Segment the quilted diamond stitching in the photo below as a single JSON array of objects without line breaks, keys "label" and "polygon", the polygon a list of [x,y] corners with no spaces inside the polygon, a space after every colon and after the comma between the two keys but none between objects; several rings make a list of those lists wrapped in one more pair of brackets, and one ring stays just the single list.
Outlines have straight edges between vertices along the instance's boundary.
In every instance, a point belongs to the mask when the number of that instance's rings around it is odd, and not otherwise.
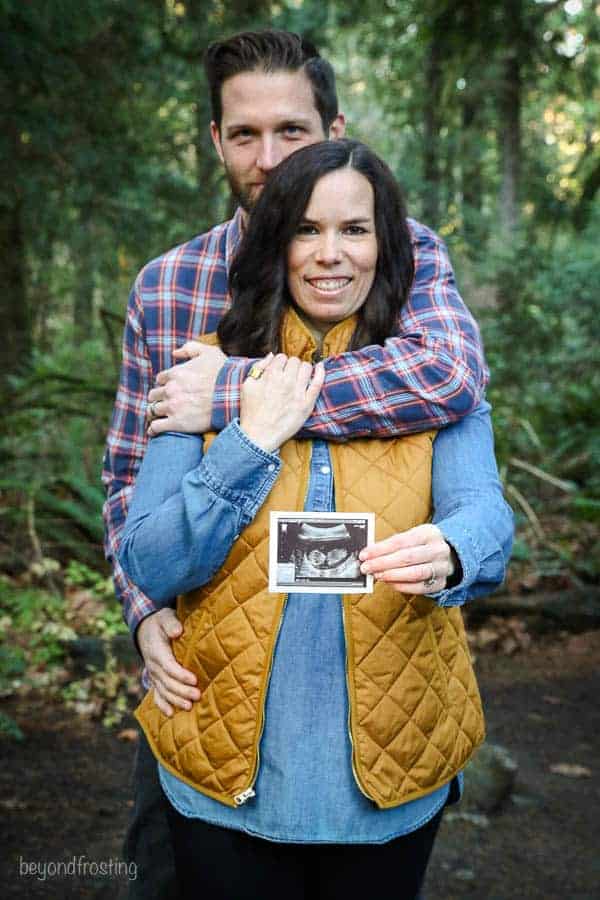
[{"label": "quilted diamond stitching", "polygon": [[[443,696],[419,664],[419,654],[433,652],[423,610],[413,606],[410,597],[400,605],[380,591],[374,606],[374,595],[353,596],[351,626],[360,636],[361,648],[355,659],[353,704],[362,710],[356,717],[355,749],[369,765],[361,767],[372,796],[386,801],[411,792],[423,792],[432,769],[449,777],[456,769],[456,745],[462,744],[462,757],[473,746],[480,717],[479,699],[458,610],[437,611],[433,617],[437,652],[445,677],[447,696]],[[212,659],[214,671],[209,672],[198,654],[194,660],[205,682],[212,717],[201,731],[199,714],[194,736],[184,719],[178,729],[149,710],[150,731],[160,733],[161,745],[171,747],[167,759],[179,766],[188,753],[193,753],[200,786],[227,795],[246,782],[255,752],[255,718],[263,670],[271,636],[271,618],[255,607],[271,597],[264,591],[248,590],[248,582],[267,575],[268,528],[266,508],[241,536],[212,585],[203,591],[199,602],[209,601],[213,610],[210,628],[200,619],[204,643],[213,642],[224,665]],[[384,441],[359,441],[344,445],[344,469],[352,471],[354,480],[351,490],[343,477],[336,481],[337,510],[351,511],[372,508],[373,497],[378,497],[377,522],[378,538],[422,521],[428,516],[431,442],[422,434],[394,445]],[[284,469],[271,497],[271,508],[289,508],[289,498],[297,495],[297,482],[310,445],[298,441],[283,447]],[[397,728],[387,736],[380,727],[379,738],[371,726],[384,702],[398,711]],[[246,634],[241,650],[231,638],[230,626],[242,617]],[[433,696],[435,708],[443,710],[442,726],[426,727]],[[409,682],[418,702],[400,701],[401,683]],[[390,654],[395,658],[395,668],[386,679],[379,657],[385,661]],[[413,739],[413,755],[408,755],[403,737],[409,732]],[[217,756],[213,756],[207,741],[217,734]],[[251,727],[239,728],[244,711]],[[217,699],[226,682],[227,702]],[[405,636],[415,633],[411,646]],[[398,449],[388,454],[390,445]],[[285,500],[277,506],[277,497]]]},{"label": "quilted diamond stitching", "polygon": [[[365,771],[365,779],[377,797],[388,793],[374,774],[382,768],[385,759],[396,772],[395,780],[400,779],[400,788],[421,791],[432,778],[432,770],[448,777],[457,769],[452,763],[458,745],[473,747],[474,739],[472,722],[480,718],[479,700],[470,663],[464,654],[465,639],[449,616],[460,615],[460,611],[440,611],[445,618],[441,639],[434,630],[440,662],[447,672],[446,684],[447,694],[443,695],[414,661],[424,642],[431,640],[423,623],[423,633],[408,655],[406,651],[406,635],[401,633],[395,641],[395,626],[404,626],[406,619],[400,611],[388,621],[384,631],[379,621],[386,611],[374,608],[372,594],[352,599],[353,625],[358,632],[354,616],[362,616],[361,645],[356,649],[354,681],[357,708],[366,691],[370,691],[371,702],[367,711],[356,715],[358,731],[355,747],[370,762]],[[422,514],[430,501],[413,485],[429,483],[430,458],[421,436],[415,439],[417,453],[412,456],[412,465],[405,467],[403,477],[394,479],[387,466],[389,459],[378,450],[370,460],[381,476],[383,483],[402,484],[401,500],[392,494],[377,511],[379,539],[398,530],[399,503],[405,502],[407,492],[414,496]],[[395,745],[404,749],[402,737],[408,726],[420,733],[422,742],[421,752],[408,760],[412,769],[417,768],[424,753],[431,752],[437,761],[426,767],[425,783],[410,777],[402,761],[407,752],[395,756],[391,751]],[[368,726],[371,721],[376,721],[377,710],[384,701],[394,703],[407,719],[401,730],[382,745]],[[383,687],[383,676],[373,679],[369,661],[387,649],[388,642],[394,647],[397,663],[394,678]],[[356,477],[352,489],[346,487],[340,497],[344,509],[362,509],[373,488],[364,478]],[[419,716],[433,693],[444,716],[444,728],[432,728],[427,734],[419,727]],[[421,697],[412,711],[393,694],[400,681],[422,684]],[[354,441],[349,451],[368,461],[374,442],[369,445]],[[417,614],[412,620],[408,615],[409,627],[419,627]]]},{"label": "quilted diamond stitching", "polygon": [[[193,638],[188,640],[187,660],[191,654],[206,683],[203,687],[207,702],[214,703],[213,718],[202,731],[199,722],[200,714],[198,705],[193,710],[196,714],[196,735],[179,742],[171,720],[159,717],[153,729],[161,746],[169,743],[174,749],[165,759],[176,769],[183,771],[181,760],[190,750],[192,743],[200,768],[204,762],[210,773],[199,781],[199,785],[215,789],[215,781],[221,793],[229,793],[248,775],[254,754],[254,729],[239,729],[235,720],[240,707],[248,704],[254,711],[259,697],[259,680],[251,690],[246,690],[241,675],[234,670],[234,666],[244,654],[260,648],[260,656],[253,667],[260,672],[271,636],[270,629],[262,629],[264,633],[258,634],[255,620],[246,607],[274,600],[266,591],[246,590],[246,583],[240,579],[240,572],[255,566],[266,581],[269,538],[267,533],[255,520],[242,535],[223,566],[212,599],[213,608],[220,605],[222,614],[203,635],[203,645],[210,641],[216,642],[225,661],[224,665],[209,673],[198,657],[198,648],[193,649]],[[284,449],[284,470],[277,486],[277,494],[289,494],[289,483],[296,483],[310,445],[304,444],[301,449],[292,444]],[[224,713],[217,706],[218,687],[228,675],[233,675],[238,687],[239,700]],[[249,629],[242,647],[232,654],[232,650],[224,639],[224,632],[231,626],[233,616],[238,620],[238,633],[240,614],[244,617],[245,627]],[[219,752],[222,756],[228,743],[235,749],[227,759],[219,764],[204,748],[207,738],[217,729],[220,736]],[[230,761],[241,755],[246,763],[240,777],[221,777],[225,769],[229,775]],[[208,599],[215,582],[201,592]],[[206,629],[206,622],[200,621],[199,628]],[[241,599],[239,595],[240,590],[245,597]]]}]

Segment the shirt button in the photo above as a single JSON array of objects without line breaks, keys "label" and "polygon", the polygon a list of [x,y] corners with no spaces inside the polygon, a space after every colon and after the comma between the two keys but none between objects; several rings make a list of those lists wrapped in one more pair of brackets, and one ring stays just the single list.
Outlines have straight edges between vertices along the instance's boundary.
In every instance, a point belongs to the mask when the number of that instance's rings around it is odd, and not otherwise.
[{"label": "shirt button", "polygon": [[324,465],[320,467],[320,470],[322,474],[326,475],[330,474],[330,468],[328,465]]},{"label": "shirt button", "polygon": [[268,466],[268,470],[269,472],[273,472],[275,469],[276,468],[275,464],[271,463]]}]

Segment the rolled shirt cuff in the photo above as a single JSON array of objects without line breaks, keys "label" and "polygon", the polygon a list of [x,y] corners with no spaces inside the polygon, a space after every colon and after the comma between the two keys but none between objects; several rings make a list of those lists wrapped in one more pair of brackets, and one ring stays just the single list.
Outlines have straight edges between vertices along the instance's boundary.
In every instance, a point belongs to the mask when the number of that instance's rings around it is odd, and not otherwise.
[{"label": "rolled shirt cuff", "polygon": [[435,600],[440,607],[460,606],[468,599],[469,593],[468,589],[476,580],[479,570],[479,562],[482,558],[482,552],[476,537],[464,524],[464,516],[457,516],[435,523],[440,530],[445,540],[454,549],[462,568],[463,579],[452,588],[426,595]]},{"label": "rolled shirt cuff", "polygon": [[270,453],[257,446],[242,430],[238,419],[234,419],[222,432],[205,453],[203,461],[204,476],[207,484],[212,491],[241,509],[246,517],[252,520],[266,498],[278,476],[282,465],[278,452]]}]

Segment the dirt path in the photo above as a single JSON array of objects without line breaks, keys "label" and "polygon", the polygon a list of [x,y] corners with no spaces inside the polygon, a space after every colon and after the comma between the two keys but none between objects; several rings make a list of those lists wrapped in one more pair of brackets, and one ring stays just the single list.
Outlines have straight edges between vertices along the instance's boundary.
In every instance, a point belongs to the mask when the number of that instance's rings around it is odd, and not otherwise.
[{"label": "dirt path", "polygon": [[[529,651],[510,657],[480,654],[477,667],[488,723],[488,739],[506,747],[519,765],[517,784],[512,800],[501,811],[489,817],[490,823],[486,829],[459,820],[444,823],[431,863],[427,887],[427,900],[574,900],[599,900],[600,888],[600,631],[572,637],[552,645],[538,644]],[[573,778],[552,773],[549,767],[563,763],[582,766],[591,770],[591,777]]]},{"label": "dirt path", "polygon": [[[539,641],[529,650],[510,657],[480,652],[477,667],[487,712],[489,739],[505,746],[520,765],[516,795],[500,812],[490,815],[488,827],[459,820],[444,823],[431,865],[426,892],[427,900],[595,900],[600,893],[600,631],[572,637]],[[15,717],[27,737],[21,744],[2,739],[3,764],[0,771],[3,846],[0,882],[2,898],[86,898],[120,900],[125,896],[127,876],[110,877],[88,871],[91,862],[116,865],[121,856],[121,841],[127,821],[134,745],[90,722],[74,719],[66,709],[31,698],[3,703],[2,710]],[[551,773],[550,766],[561,762],[589,767],[592,777],[574,778]],[[50,877],[53,863],[80,864],[80,876]],[[46,879],[31,870],[31,863],[46,863]]]}]

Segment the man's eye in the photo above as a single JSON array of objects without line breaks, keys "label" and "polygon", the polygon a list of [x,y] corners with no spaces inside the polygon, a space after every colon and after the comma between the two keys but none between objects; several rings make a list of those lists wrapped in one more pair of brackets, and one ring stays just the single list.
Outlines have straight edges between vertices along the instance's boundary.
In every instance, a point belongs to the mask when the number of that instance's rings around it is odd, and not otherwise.
[{"label": "man's eye", "polygon": [[284,130],[287,136],[295,137],[299,136],[303,133],[304,129],[297,125],[287,125]]},{"label": "man's eye", "polygon": [[232,140],[243,140],[251,138],[252,134],[249,130],[245,129],[237,131],[232,135]]}]

